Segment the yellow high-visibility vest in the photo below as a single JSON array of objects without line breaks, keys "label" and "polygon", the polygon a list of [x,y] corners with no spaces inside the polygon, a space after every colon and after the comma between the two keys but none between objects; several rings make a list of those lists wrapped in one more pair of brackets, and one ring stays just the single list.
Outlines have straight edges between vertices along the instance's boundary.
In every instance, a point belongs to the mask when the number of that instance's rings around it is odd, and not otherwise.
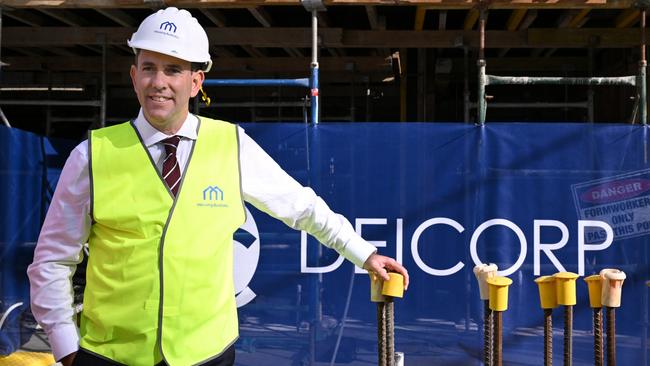
[{"label": "yellow high-visibility vest", "polygon": [[225,122],[201,118],[198,134],[184,172],[177,198],[173,197],[151,159],[134,126],[128,123],[92,131],[89,140],[89,162],[91,181],[91,211],[93,222],[88,240],[90,253],[86,274],[87,278],[80,328],[82,348],[99,356],[132,366],[150,366],[165,360],[171,366],[201,363],[219,355],[237,340],[238,327],[233,276],[233,233],[246,220],[240,181],[238,136],[236,126]]}]

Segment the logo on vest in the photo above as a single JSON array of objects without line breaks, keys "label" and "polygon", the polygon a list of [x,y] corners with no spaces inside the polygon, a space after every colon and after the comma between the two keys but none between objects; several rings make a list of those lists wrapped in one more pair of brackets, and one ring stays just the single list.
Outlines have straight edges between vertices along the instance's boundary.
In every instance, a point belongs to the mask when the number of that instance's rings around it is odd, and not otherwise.
[{"label": "logo on vest", "polygon": [[214,185],[215,186],[209,186],[204,189],[202,193],[203,202],[197,203],[197,206],[202,207],[209,207],[213,208],[220,207],[228,207],[228,204],[223,203],[224,199],[224,193],[218,186]]},{"label": "logo on vest", "polygon": [[235,233],[233,239],[234,269],[234,281],[237,307],[241,307],[245,305],[255,298],[256,294],[248,286],[256,271],[257,265],[259,260],[260,246],[259,232],[254,219],[250,211],[246,207],[246,221]]}]

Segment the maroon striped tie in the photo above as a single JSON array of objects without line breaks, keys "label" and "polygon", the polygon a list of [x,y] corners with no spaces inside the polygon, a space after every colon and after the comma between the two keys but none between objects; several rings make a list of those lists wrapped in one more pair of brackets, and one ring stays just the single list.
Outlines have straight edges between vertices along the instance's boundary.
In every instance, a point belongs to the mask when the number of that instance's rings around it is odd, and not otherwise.
[{"label": "maroon striped tie", "polygon": [[163,164],[162,176],[175,198],[176,197],[180,185],[181,173],[176,154],[178,145],[180,141],[180,136],[173,136],[166,139],[162,140],[167,154]]}]

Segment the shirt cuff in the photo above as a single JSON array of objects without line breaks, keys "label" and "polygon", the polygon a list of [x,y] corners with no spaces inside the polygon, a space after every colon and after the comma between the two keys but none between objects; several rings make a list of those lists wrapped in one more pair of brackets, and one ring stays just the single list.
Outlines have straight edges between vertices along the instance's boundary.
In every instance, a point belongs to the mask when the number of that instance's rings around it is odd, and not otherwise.
[{"label": "shirt cuff", "polygon": [[370,255],[377,252],[377,248],[363,239],[359,236],[355,236],[349,241],[341,253],[344,257],[352,262],[361,269],[364,264]]},{"label": "shirt cuff", "polygon": [[77,327],[71,323],[69,324],[59,325],[54,328],[48,333],[48,337],[55,361],[58,361],[69,354],[77,351],[79,347],[79,337]]}]

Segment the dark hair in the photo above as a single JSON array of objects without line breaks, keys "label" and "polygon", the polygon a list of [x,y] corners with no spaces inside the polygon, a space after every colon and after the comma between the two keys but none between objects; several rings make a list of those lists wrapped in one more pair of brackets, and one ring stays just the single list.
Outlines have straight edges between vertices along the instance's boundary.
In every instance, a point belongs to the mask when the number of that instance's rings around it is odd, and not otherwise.
[{"label": "dark hair", "polygon": [[207,62],[205,63],[191,62],[191,71],[195,72],[200,70],[204,70],[206,69],[208,64]]},{"label": "dark hair", "polygon": [[[208,63],[192,62],[190,64],[190,68],[192,72],[195,72],[201,70],[205,70],[207,67]],[[135,56],[134,63],[137,67],[138,61],[138,57],[141,50],[139,49],[135,49]]]}]

